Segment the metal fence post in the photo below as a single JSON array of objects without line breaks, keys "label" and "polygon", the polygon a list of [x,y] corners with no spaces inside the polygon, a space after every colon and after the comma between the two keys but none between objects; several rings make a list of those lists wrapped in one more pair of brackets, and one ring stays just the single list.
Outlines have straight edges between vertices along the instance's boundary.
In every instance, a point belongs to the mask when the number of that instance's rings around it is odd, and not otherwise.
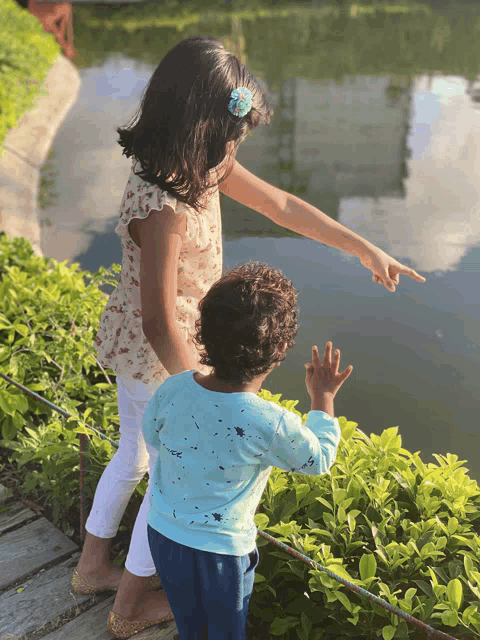
[{"label": "metal fence post", "polygon": [[84,481],[85,469],[86,465],[83,453],[88,451],[89,440],[86,434],[79,434],[80,441],[79,442],[80,466],[80,532],[82,543],[85,538],[85,523],[86,519],[85,514],[85,505],[86,489]]}]

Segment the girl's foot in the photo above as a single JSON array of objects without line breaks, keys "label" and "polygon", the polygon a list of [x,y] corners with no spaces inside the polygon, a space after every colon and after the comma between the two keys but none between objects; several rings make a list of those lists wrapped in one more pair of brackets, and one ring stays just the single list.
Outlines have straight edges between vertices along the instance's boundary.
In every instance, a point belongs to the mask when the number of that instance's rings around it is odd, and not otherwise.
[{"label": "girl's foot", "polygon": [[89,585],[97,589],[106,589],[117,590],[123,574],[124,569],[119,566],[111,564],[107,565],[103,565],[92,570],[85,569],[79,564],[76,569],[81,578]]},{"label": "girl's foot", "polygon": [[77,566],[76,571],[80,576],[83,588],[85,583],[93,589],[107,589],[116,590],[119,586],[124,569],[111,563],[109,557],[109,550],[112,538],[100,538],[86,531],[83,549]]},{"label": "girl's foot", "polygon": [[122,616],[131,622],[156,622],[169,615],[173,615],[166,595],[164,591],[145,591],[137,602],[134,610],[130,612],[122,611],[119,605],[115,603],[112,609],[113,612]]}]

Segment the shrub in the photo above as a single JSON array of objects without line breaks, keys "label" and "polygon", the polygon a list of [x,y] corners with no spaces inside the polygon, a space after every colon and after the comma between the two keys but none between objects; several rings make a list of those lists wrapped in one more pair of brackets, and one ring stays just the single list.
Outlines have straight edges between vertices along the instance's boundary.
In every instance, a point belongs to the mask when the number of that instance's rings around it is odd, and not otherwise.
[{"label": "shrub", "polygon": [[[480,638],[480,538],[478,530],[480,511],[480,489],[456,455],[436,456],[437,464],[422,462],[420,455],[404,450],[396,426],[385,430],[381,435],[366,436],[355,423],[339,417],[342,434],[337,460],[329,474],[312,477],[273,469],[255,518],[257,526],[338,574],[363,587],[423,621],[461,639]],[[0,379],[0,445],[13,451],[12,460],[23,473],[23,493],[53,506],[54,521],[65,525],[65,510],[70,514],[69,522],[78,523],[78,433],[86,421],[115,439],[118,420],[113,371],[105,371],[96,363],[93,341],[106,299],[99,286],[115,286],[119,265],[93,274],[59,262],[35,256],[27,240],[0,235],[0,370],[64,409],[80,422],[63,419],[50,409]],[[349,591],[322,572],[306,565],[258,536],[257,545],[262,548],[249,615],[257,637],[272,635],[290,640],[400,638],[424,639],[424,634],[372,602]],[[91,497],[102,470],[114,452],[111,444],[90,433],[88,491]],[[301,415],[295,408],[298,402],[261,390],[260,396]],[[137,504],[145,491],[145,479],[137,490]],[[133,521],[134,511],[131,503],[126,517]]]},{"label": "shrub", "polygon": [[[115,265],[110,272],[102,268],[95,276],[87,272],[78,272],[78,263],[71,266],[34,255],[30,244],[23,238],[10,239],[4,234],[0,234],[0,371],[57,405],[81,421],[86,420],[114,439],[118,423],[115,376],[103,371],[97,363],[93,346],[94,338],[105,302],[105,295],[98,287],[99,282],[116,284],[112,274],[121,268]],[[0,426],[3,446],[13,450],[12,460],[23,473],[23,490],[34,497],[43,499],[52,508],[55,525],[61,524],[65,513],[72,510],[78,515],[79,442],[75,430],[81,428],[73,419],[67,421],[56,412],[0,379]],[[113,453],[111,444],[93,435],[90,449],[86,493],[92,497],[101,472]]]},{"label": "shrub", "polygon": [[[386,429],[380,436],[372,434],[369,439],[355,424],[341,417],[342,438],[336,462],[328,475],[312,477],[273,469],[261,503],[261,513],[256,515],[257,526],[339,575],[364,588],[430,625],[461,638],[480,637],[480,537],[477,532],[480,513],[479,487],[455,455],[435,456],[437,463],[424,464],[418,453],[413,454],[404,449],[396,427]],[[424,638],[425,634],[374,603],[347,590],[323,572],[311,569],[285,552],[273,550],[269,544],[258,565],[251,607],[253,614],[270,625],[270,633],[291,639],[308,640],[327,637],[344,638]],[[259,537],[257,544],[263,547],[269,542]],[[290,401],[283,405],[292,410],[296,402]]]},{"label": "shrub", "polygon": [[37,96],[46,92],[41,86],[56,57],[61,50],[53,35],[46,33],[38,19],[20,6],[13,0],[3,0],[0,4],[0,157],[5,151],[3,145],[9,128],[15,127],[20,119],[34,104]]}]

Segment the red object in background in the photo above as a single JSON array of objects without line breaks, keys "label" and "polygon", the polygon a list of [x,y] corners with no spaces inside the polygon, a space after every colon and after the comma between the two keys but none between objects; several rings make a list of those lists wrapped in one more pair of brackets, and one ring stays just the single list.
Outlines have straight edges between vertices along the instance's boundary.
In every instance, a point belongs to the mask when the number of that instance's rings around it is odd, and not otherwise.
[{"label": "red object in background", "polygon": [[[62,48],[64,54],[68,59],[72,59],[77,53],[73,45],[73,25],[72,6],[71,2],[43,2],[40,0],[28,0],[28,11],[37,17],[43,26],[46,32],[53,33],[58,43]],[[67,42],[65,39],[65,30],[67,30]]]}]

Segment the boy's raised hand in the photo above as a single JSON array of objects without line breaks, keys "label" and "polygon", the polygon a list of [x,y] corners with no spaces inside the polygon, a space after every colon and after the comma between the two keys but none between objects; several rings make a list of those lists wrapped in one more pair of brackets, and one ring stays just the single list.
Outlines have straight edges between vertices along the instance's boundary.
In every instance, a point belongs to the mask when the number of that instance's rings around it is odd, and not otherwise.
[{"label": "boy's raised hand", "polygon": [[339,373],[340,352],[337,348],[332,361],[332,342],[328,341],[326,344],[323,361],[321,361],[316,345],[312,347],[312,362],[305,365],[307,370],[306,377],[306,385],[308,393],[312,397],[319,394],[325,393],[330,394],[334,397],[344,381],[348,378],[354,368],[350,364],[343,372]]}]

